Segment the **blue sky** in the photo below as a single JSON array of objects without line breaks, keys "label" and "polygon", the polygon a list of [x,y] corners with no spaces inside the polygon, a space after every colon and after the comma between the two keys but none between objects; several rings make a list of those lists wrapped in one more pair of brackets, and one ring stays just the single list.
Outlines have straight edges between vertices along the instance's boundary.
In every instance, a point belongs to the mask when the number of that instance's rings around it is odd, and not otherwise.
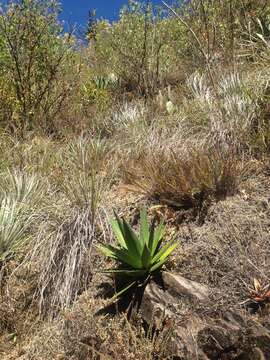
[{"label": "blue sky", "polygon": [[[63,13],[61,17],[63,20],[67,21],[72,24],[77,23],[77,25],[83,26],[86,24],[88,12],[91,9],[97,9],[97,17],[102,18],[106,18],[111,20],[116,19],[118,14],[121,7],[129,1],[127,0],[62,0],[61,3],[62,3]],[[162,0],[154,0],[153,3],[160,4]]]}]

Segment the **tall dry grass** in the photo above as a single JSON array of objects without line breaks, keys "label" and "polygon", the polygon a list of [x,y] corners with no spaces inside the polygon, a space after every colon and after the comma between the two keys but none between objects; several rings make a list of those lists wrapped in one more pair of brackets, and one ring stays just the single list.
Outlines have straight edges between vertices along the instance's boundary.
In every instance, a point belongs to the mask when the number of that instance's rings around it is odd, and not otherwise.
[{"label": "tall dry grass", "polygon": [[106,195],[114,179],[113,165],[108,163],[110,148],[102,139],[92,139],[80,138],[63,146],[57,157],[57,172],[50,177],[51,183],[49,199],[44,220],[31,252],[30,260],[37,265],[39,270],[37,291],[36,295],[39,303],[39,308],[42,315],[57,316],[61,310],[70,308],[73,303],[77,298],[88,286],[92,276],[93,267],[92,250],[94,243],[109,232],[107,223],[106,206]]}]

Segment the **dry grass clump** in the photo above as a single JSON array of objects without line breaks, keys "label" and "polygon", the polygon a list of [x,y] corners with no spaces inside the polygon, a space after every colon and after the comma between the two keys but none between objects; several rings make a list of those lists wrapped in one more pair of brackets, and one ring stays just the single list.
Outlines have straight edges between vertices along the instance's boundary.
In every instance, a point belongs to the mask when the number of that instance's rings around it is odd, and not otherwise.
[{"label": "dry grass clump", "polygon": [[187,83],[190,94],[189,98],[183,101],[184,110],[187,116],[187,121],[196,133],[209,133],[211,141],[214,139],[224,139],[233,143],[239,147],[248,147],[253,137],[253,130],[260,113],[260,101],[265,89],[266,83],[262,76],[258,72],[254,73],[235,72],[224,72],[220,68],[216,75],[217,78],[215,87],[209,85],[209,81],[206,75],[196,73],[188,78]]},{"label": "dry grass clump", "polygon": [[[36,287],[37,274],[36,274],[35,269],[30,269],[26,266],[18,266],[21,264],[16,261],[9,261],[5,267],[5,275],[1,284],[0,295],[0,335],[11,334],[19,338],[23,338],[29,331],[31,334],[31,328],[35,326],[38,312],[37,311],[37,307],[33,300]],[[0,336],[0,357],[2,360],[1,353],[1,345],[5,342]],[[13,343],[14,347],[17,344]]]},{"label": "dry grass clump", "polygon": [[197,142],[184,140],[178,138],[179,134],[165,139],[155,133],[150,136],[145,143],[132,158],[128,160],[124,167],[124,171],[125,181],[136,191],[142,192],[150,198],[177,208],[182,208],[201,207],[204,201],[211,198],[216,199],[235,193],[241,177],[241,165],[233,148],[227,148],[217,144],[214,146],[201,145]]},{"label": "dry grass clump", "polygon": [[49,235],[44,234],[44,239],[38,241],[34,253],[35,259],[39,259],[40,274],[38,284],[38,294],[40,310],[42,313],[57,314],[59,310],[70,306],[79,293],[83,291],[87,286],[91,278],[91,265],[90,254],[95,232],[91,211],[88,209],[84,211],[77,211],[68,219],[63,224],[53,226],[57,229]]},{"label": "dry grass clump", "polygon": [[52,324],[46,324],[43,328],[32,340],[25,350],[26,352],[24,359],[33,359],[46,360],[50,359],[77,360],[83,359],[85,360],[102,359],[106,360],[115,359],[125,360],[132,359],[136,360],[165,359],[171,359],[172,355],[168,345],[168,341],[167,336],[168,330],[156,335],[144,330],[139,319],[135,319],[131,324],[124,315],[118,315],[115,317],[94,315],[98,308],[98,300],[93,298],[91,293],[88,290],[80,299],[72,311],[64,313],[61,320]]},{"label": "dry grass clump", "polygon": [[47,205],[45,218],[30,255],[31,262],[35,263],[39,269],[38,294],[41,314],[56,316],[60,310],[69,308],[80,293],[86,289],[91,279],[92,269],[91,250],[94,242],[107,231],[107,221],[105,212],[102,206],[107,191],[113,178],[113,174],[107,166],[109,149],[106,143],[99,139],[85,139],[81,138],[67,145],[60,153],[58,159],[58,172],[51,178],[52,182],[50,197],[52,203]]},{"label": "dry grass clump", "polygon": [[61,152],[59,158],[59,168],[57,173],[55,174],[54,181],[59,190],[62,192],[72,207],[84,208],[90,206],[93,213],[95,208],[100,200],[102,194],[109,188],[111,183],[113,180],[113,174],[114,166],[111,155],[111,147],[106,141],[99,138],[82,138],[82,137],[67,145]]},{"label": "dry grass clump", "polygon": [[19,168],[26,168],[30,172],[35,174],[37,173],[44,177],[50,177],[50,175],[56,171],[57,163],[57,156],[63,146],[60,142],[56,142],[51,139],[52,138],[46,137],[35,136],[26,141],[18,142],[12,151],[13,161],[14,165]]},{"label": "dry grass clump", "polygon": [[123,102],[115,104],[105,116],[103,115],[95,125],[95,131],[100,134],[104,137],[110,138],[115,137],[121,140],[121,136],[128,133],[128,134],[135,133],[136,129],[139,129],[145,125],[148,110],[145,106],[142,101],[138,100],[137,101]]},{"label": "dry grass clump", "polygon": [[1,154],[0,167],[0,171],[4,171],[11,166],[13,161],[12,160],[11,155],[10,157],[11,150],[14,146],[16,142],[16,140],[2,130],[1,132],[0,130],[0,140]]},{"label": "dry grass clump", "polygon": [[0,165],[0,170],[6,171],[14,168],[17,171],[26,172],[33,175],[37,175],[48,178],[55,172],[57,171],[57,165],[58,157],[64,146],[63,143],[54,141],[50,137],[30,136],[22,142],[15,138],[11,138],[5,134],[1,134],[0,141],[1,149],[3,150]]}]

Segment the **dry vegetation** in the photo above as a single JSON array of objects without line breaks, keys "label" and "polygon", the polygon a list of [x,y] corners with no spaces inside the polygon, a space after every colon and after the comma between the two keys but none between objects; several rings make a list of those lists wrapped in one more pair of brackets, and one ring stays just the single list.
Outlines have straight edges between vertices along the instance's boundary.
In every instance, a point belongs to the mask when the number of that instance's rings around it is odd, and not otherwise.
[{"label": "dry vegetation", "polygon": [[152,8],[132,2],[115,24],[93,20],[89,22],[88,37],[89,43],[82,45],[74,34],[64,34],[57,20],[59,4],[53,1],[28,0],[23,2],[13,2],[0,13],[0,144],[1,148],[0,171],[0,358],[29,360],[134,359],[177,359],[168,340],[174,328],[173,322],[157,332],[143,322],[140,312],[130,319],[116,307],[114,315],[101,311],[114,293],[114,282],[99,272],[111,266],[111,262],[103,258],[95,247],[100,242],[115,243],[109,221],[114,209],[137,226],[139,210],[146,205],[151,219],[165,218],[167,240],[175,236],[180,244],[166,265],[169,270],[209,286],[211,295],[207,304],[180,309],[178,315],[184,320],[191,314],[198,314],[205,321],[228,309],[246,311],[246,318],[259,315],[250,315],[245,306],[254,277],[265,286],[270,284],[269,258],[270,254],[270,104],[269,100],[270,34],[270,10],[268,1],[259,0],[227,1],[194,0],[172,14],[165,5],[163,12],[153,18]]}]

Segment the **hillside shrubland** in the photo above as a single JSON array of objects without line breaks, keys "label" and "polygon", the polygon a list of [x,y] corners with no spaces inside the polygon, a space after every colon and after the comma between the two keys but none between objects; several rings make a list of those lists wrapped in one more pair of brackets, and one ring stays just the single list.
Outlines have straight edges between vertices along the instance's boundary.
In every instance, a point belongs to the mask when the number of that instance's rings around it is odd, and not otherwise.
[{"label": "hillside shrubland", "polygon": [[[165,250],[174,239],[178,244],[164,265],[166,269],[209,287],[210,295],[207,304],[179,308],[177,314],[181,322],[196,314],[204,324],[211,324],[228,311],[240,312],[245,319],[242,338],[230,349],[217,354],[205,347],[202,356],[199,338],[193,336],[198,359],[269,359],[270,347],[247,347],[247,328],[252,320],[269,328],[270,274],[269,266],[270,242],[270,5],[268,0],[194,0],[156,6],[131,0],[121,11],[118,20],[112,22],[102,19],[92,21],[83,41],[74,28],[69,33],[59,20],[62,5],[54,0],[11,1],[0,8],[0,359],[50,360],[63,359],[195,359],[187,352],[175,354],[169,338],[178,326],[173,322],[164,322],[162,329],[147,323],[140,312],[122,311],[117,302],[113,311],[105,311],[117,289],[117,279],[101,271],[115,269],[114,264],[124,265],[123,256],[131,256],[134,237],[131,228],[137,232],[140,212],[145,207],[151,225],[149,229],[142,220],[140,237],[148,244],[157,222],[164,222],[166,229],[159,238]],[[113,260],[103,256],[97,249],[104,244]],[[252,313],[245,305],[251,297],[256,310]],[[122,248],[111,254],[115,241],[115,234]],[[140,253],[142,265],[153,254]],[[118,233],[111,219],[118,222]]]}]

